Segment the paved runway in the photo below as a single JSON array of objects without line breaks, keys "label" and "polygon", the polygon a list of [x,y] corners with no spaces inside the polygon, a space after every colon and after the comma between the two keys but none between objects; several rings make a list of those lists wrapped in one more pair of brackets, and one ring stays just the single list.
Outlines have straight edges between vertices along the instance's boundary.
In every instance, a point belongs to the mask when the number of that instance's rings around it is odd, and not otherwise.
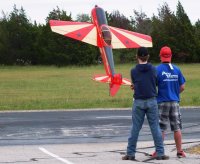
[{"label": "paved runway", "polygon": [[[53,111],[13,112],[0,112],[0,155],[1,153],[0,163],[42,163],[55,164],[59,163],[76,164],[90,164],[124,163],[128,163],[131,161],[122,161],[121,158],[122,154],[125,153],[126,145],[131,123],[131,109],[118,109],[106,110],[100,109],[98,110],[93,110]],[[142,163],[168,163],[176,161],[176,163],[188,163],[192,160],[192,163],[200,163],[200,157],[197,155],[189,154],[187,159],[177,159],[175,155],[176,153],[172,134],[169,130],[166,139],[166,151],[172,158],[168,161],[159,161],[153,160],[148,161],[149,157],[144,154],[154,152],[151,134],[147,123],[145,122],[139,137],[137,158]],[[183,125],[183,144],[185,149],[192,146],[200,144],[200,109],[190,108],[186,109],[182,109]]]}]

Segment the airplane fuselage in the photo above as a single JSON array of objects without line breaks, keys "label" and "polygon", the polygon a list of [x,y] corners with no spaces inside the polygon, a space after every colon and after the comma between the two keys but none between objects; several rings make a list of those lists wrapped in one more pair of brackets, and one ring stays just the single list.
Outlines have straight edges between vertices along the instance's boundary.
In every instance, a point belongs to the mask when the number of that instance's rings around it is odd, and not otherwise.
[{"label": "airplane fuselage", "polygon": [[108,27],[107,28],[107,24],[108,26],[106,16],[104,11],[102,8],[95,6],[95,7],[92,11],[92,16],[93,22],[96,26],[97,30],[97,44],[100,50],[102,59],[104,64],[105,69],[108,76],[112,77],[115,75],[114,64],[112,48],[111,43],[112,39],[111,37],[111,33]]}]

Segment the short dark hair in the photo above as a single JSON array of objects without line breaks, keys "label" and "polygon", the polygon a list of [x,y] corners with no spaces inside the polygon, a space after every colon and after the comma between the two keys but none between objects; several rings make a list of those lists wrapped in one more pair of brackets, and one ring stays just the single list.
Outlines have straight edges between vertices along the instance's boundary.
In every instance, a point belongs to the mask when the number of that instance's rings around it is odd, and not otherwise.
[{"label": "short dark hair", "polygon": [[149,59],[149,55],[148,51],[146,47],[139,47],[137,53],[137,59],[138,57],[141,61],[142,59],[142,62],[144,62],[148,60]]},{"label": "short dark hair", "polygon": [[148,61],[149,57],[149,55],[145,56],[138,56],[137,54],[137,58],[138,58],[143,62],[144,62]]},{"label": "short dark hair", "polygon": [[147,56],[149,54],[147,48],[145,47],[140,47],[139,49],[138,47],[137,55],[141,57]]}]

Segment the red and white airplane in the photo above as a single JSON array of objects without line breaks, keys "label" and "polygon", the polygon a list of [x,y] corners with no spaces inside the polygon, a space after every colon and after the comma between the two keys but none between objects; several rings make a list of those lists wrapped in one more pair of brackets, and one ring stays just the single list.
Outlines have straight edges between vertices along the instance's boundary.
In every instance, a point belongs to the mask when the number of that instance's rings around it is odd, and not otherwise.
[{"label": "red and white airplane", "polygon": [[127,48],[137,48],[142,46],[147,47],[152,47],[152,39],[150,36],[130,31],[110,26],[108,26],[107,21],[104,10],[97,6],[91,11],[93,23],[83,22],[64,21],[56,20],[50,20],[50,24],[52,31],[74,39],[94,45],[99,47],[104,65],[105,70],[107,75],[94,75],[93,80],[105,83],[109,83],[110,91],[110,95],[113,96],[117,93],[121,85],[126,85],[130,86],[131,84],[130,79],[122,78],[122,74],[117,74],[115,73],[113,56],[112,49]]}]

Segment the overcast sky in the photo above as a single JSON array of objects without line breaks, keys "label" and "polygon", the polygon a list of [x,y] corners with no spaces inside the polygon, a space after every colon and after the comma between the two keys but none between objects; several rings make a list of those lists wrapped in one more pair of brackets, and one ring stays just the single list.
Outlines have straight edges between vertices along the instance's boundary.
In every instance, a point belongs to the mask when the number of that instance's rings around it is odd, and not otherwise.
[{"label": "overcast sky", "polygon": [[[71,11],[73,19],[75,19],[77,14],[81,14],[82,13],[86,14],[90,14],[93,7],[97,5],[110,13],[115,10],[117,10],[128,18],[133,15],[133,9],[139,11],[143,11],[148,17],[152,17],[153,13],[156,15],[158,14],[158,8],[165,2],[167,3],[172,11],[176,12],[176,7],[179,0],[0,0],[0,11],[4,10],[3,11],[8,15],[13,9],[14,3],[20,10],[21,6],[25,9],[27,17],[33,22],[35,19],[37,23],[44,23],[46,18],[50,12],[58,6],[62,10],[66,11],[69,15]],[[195,23],[200,17],[200,10],[199,8],[200,4],[200,0],[180,0],[181,4],[182,4],[184,9],[192,23]],[[0,17],[2,17],[2,12],[1,12]]]}]

